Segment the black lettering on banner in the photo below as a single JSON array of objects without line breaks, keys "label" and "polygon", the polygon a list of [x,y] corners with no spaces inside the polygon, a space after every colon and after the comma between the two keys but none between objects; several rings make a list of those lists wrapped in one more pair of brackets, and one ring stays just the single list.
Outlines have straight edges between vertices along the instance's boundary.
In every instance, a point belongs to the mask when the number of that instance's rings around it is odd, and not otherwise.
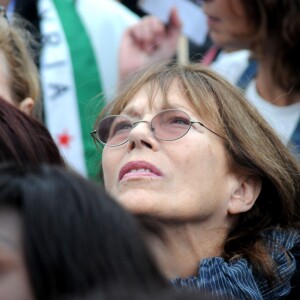
[{"label": "black lettering on banner", "polygon": [[50,97],[53,100],[55,100],[63,94],[67,92],[69,89],[70,88],[66,85],[54,83],[53,84],[49,84],[49,89],[53,90],[52,91],[52,95],[51,93]]},{"label": "black lettering on banner", "polygon": [[61,37],[59,33],[60,32],[53,32],[45,34],[43,36],[42,42],[44,46],[47,45],[55,46],[59,44],[61,41]]},{"label": "black lettering on banner", "polygon": [[57,61],[55,62],[49,63],[45,63],[42,65],[46,68],[62,67],[63,66],[66,64],[66,61]]},{"label": "black lettering on banner", "polygon": [[41,21],[47,21],[45,20],[50,21],[53,19],[49,16],[49,8],[47,8],[45,9],[39,13],[40,22]]}]

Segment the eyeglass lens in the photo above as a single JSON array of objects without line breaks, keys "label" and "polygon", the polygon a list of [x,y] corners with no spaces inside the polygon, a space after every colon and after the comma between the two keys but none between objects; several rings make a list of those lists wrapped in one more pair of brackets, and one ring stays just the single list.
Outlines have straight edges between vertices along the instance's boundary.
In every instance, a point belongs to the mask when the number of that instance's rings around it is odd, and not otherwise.
[{"label": "eyeglass lens", "polygon": [[[170,141],[175,140],[180,138],[186,134],[190,128],[191,124],[190,117],[184,112],[180,110],[169,109],[161,112],[154,116],[149,125],[151,131],[156,138],[162,140]],[[109,146],[115,146],[120,145],[126,142],[129,138],[131,131],[140,121],[135,122],[130,120],[127,116],[118,115],[116,116],[109,116],[100,121],[97,132],[99,138],[101,142]]]}]

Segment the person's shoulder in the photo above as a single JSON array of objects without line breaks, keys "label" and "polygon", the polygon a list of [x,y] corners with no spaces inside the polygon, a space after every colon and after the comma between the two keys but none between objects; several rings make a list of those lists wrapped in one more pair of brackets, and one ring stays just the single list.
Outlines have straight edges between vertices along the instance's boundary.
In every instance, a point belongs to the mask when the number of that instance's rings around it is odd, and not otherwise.
[{"label": "person's shoulder", "polygon": [[229,53],[225,52],[224,51],[220,53],[215,61],[210,65],[212,69],[222,76],[224,77],[233,84],[235,84],[241,75],[247,67],[249,62],[250,52],[251,51],[245,50],[238,50],[240,51],[228,52]]}]

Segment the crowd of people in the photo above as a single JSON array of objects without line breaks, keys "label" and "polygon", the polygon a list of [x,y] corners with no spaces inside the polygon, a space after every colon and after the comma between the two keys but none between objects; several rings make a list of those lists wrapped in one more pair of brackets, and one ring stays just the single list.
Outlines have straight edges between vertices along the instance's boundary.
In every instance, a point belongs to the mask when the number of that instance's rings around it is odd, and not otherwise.
[{"label": "crowd of people", "polygon": [[6,300],[86,300],[149,299],[168,300],[228,300],[247,299],[251,300],[300,299],[300,65],[299,61],[300,5],[299,0],[210,0],[196,1],[207,15],[209,48],[199,61],[183,64],[175,59],[183,25],[175,6],[170,12],[168,25],[153,15],[144,15],[134,1],[135,13],[125,6],[131,1],[101,0],[33,0],[11,1],[0,1],[0,271],[0,299]]}]

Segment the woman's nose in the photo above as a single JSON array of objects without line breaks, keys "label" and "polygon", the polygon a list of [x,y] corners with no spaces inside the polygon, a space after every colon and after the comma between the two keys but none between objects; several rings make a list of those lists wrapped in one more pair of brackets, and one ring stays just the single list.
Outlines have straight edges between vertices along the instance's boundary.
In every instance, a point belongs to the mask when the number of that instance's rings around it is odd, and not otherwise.
[{"label": "woman's nose", "polygon": [[131,131],[130,136],[129,134],[128,149],[130,151],[137,148],[141,148],[145,147],[154,150],[152,151],[157,151],[159,147],[159,143],[157,139],[154,136],[151,130],[150,129],[150,123],[147,121],[140,121],[135,124],[135,125]]}]

